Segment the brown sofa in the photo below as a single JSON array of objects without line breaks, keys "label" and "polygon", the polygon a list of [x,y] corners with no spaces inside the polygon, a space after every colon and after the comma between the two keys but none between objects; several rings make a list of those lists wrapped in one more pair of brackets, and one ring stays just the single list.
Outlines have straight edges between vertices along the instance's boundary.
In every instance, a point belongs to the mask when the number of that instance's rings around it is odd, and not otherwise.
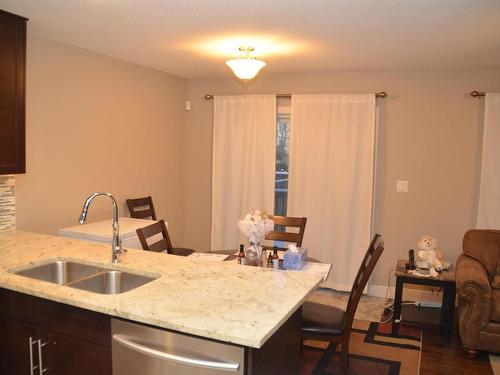
[{"label": "brown sofa", "polygon": [[458,258],[456,266],[456,284],[459,297],[459,325],[460,335],[464,349],[471,355],[477,355],[481,350],[500,353],[500,288],[500,238],[500,230],[470,230],[464,235],[463,244],[463,254]]}]

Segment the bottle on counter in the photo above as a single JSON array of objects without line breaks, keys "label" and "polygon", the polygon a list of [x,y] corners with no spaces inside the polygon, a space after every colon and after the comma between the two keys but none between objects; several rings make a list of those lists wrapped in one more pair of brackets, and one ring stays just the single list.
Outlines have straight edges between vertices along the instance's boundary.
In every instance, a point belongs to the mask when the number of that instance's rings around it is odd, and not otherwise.
[{"label": "bottle on counter", "polygon": [[278,248],[279,247],[275,246],[274,247],[272,258],[273,268],[275,269],[279,269],[279,261]]},{"label": "bottle on counter", "polygon": [[245,264],[245,258],[244,245],[242,244],[240,244],[238,256],[238,264]]},{"label": "bottle on counter", "polygon": [[269,251],[268,257],[267,260],[267,268],[273,268],[273,256],[271,252]]}]

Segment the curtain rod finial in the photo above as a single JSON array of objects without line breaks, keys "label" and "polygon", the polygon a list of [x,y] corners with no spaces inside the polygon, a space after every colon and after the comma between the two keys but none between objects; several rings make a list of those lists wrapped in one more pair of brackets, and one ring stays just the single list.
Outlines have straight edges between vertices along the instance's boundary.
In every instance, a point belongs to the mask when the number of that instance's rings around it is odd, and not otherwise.
[{"label": "curtain rod finial", "polygon": [[204,96],[204,99],[209,100],[213,99],[214,97],[213,95],[207,94]]},{"label": "curtain rod finial", "polygon": [[389,95],[384,91],[380,91],[382,92],[378,92],[374,95],[377,97],[381,98],[385,98]]},{"label": "curtain rod finial", "polygon": [[480,97],[485,96],[485,92],[480,92],[476,90],[475,90],[470,93],[470,95],[473,97]]}]

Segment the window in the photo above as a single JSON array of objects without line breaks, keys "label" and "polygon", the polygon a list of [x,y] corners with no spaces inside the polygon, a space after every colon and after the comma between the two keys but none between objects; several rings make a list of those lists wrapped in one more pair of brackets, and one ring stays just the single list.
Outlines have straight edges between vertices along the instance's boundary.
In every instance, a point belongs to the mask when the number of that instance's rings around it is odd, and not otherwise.
[{"label": "window", "polygon": [[276,143],[275,194],[274,215],[286,216],[287,212],[288,181],[289,165],[289,153],[290,129],[291,97],[287,96],[277,97],[277,110]]}]

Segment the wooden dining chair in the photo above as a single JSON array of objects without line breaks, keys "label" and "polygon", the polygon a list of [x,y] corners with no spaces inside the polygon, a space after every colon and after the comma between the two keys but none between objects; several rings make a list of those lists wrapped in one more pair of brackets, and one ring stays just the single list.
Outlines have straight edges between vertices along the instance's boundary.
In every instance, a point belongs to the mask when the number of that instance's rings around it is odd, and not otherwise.
[{"label": "wooden dining chair", "polygon": [[[164,219],[157,222],[145,227],[137,229],[136,231],[142,246],[144,250],[157,252],[161,252],[166,250],[168,254],[183,256],[188,256],[196,251],[191,249],[185,248],[173,248]],[[147,238],[148,239],[158,234],[162,234],[162,239],[152,244],[148,244]]]},{"label": "wooden dining chair", "polygon": [[151,195],[143,198],[127,199],[126,201],[130,214],[130,218],[144,219],[151,218],[152,220],[156,220],[156,215]]},{"label": "wooden dining chair", "polygon": [[[273,220],[275,224],[275,230],[277,225],[285,228],[285,231],[278,231],[274,230],[268,233],[265,238],[267,240],[287,242],[296,244],[297,247],[301,247],[304,235],[307,219],[306,217],[296,217],[274,216],[270,215],[269,219]],[[298,228],[298,232],[287,232],[286,229],[289,228]],[[266,250],[272,250],[275,246],[262,246]],[[288,250],[285,248],[278,248],[278,250]]]},{"label": "wooden dining chair", "polygon": [[351,290],[348,301],[346,311],[332,306],[306,301],[302,306],[302,325],[301,332],[302,340],[313,339],[311,340],[327,341],[332,343],[317,364],[323,363],[326,367],[325,358],[330,358],[331,352],[335,350],[339,343],[341,343],[341,373],[344,374],[349,366],[348,359],[350,334],[356,310],[364,289],[373,270],[384,249],[384,243],[382,237],[377,233],[372,240],[361,264]]}]

